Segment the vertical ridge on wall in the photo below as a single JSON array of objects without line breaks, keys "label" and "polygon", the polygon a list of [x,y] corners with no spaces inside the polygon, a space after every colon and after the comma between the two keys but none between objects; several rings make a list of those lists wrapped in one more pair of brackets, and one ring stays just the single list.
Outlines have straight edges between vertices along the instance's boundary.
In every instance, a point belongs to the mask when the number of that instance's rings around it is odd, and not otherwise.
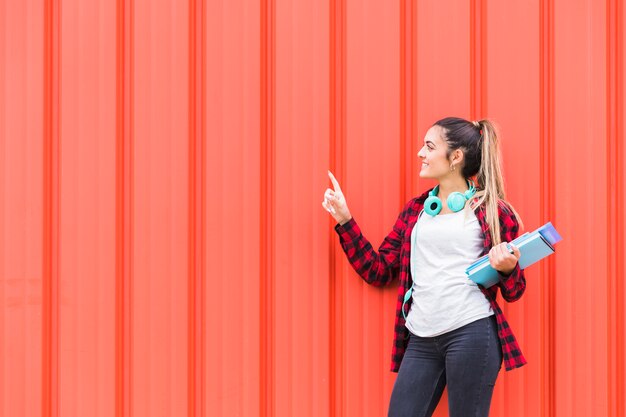
[{"label": "vertical ridge on wall", "polygon": [[485,116],[486,106],[486,73],[487,69],[486,60],[486,49],[487,45],[486,40],[486,10],[487,4],[485,0],[471,0],[470,7],[470,113],[471,120],[479,120]]},{"label": "vertical ridge on wall", "polygon": [[274,265],[275,251],[274,238],[275,210],[274,206],[275,192],[275,57],[276,50],[275,33],[275,0],[261,0],[260,21],[260,83],[261,87],[260,98],[260,128],[261,150],[260,173],[260,284],[260,393],[260,416],[273,416],[275,411],[275,345],[275,269]]},{"label": "vertical ridge on wall", "polygon": [[201,417],[205,415],[204,389],[205,371],[204,349],[205,341],[205,312],[204,284],[205,280],[205,204],[206,200],[205,189],[205,152],[204,147],[206,135],[204,112],[205,106],[205,44],[204,21],[205,5],[204,0],[190,0],[189,5],[189,175],[188,206],[189,214],[188,291],[188,417]]},{"label": "vertical ridge on wall", "polygon": [[133,53],[133,0],[117,0],[116,22],[116,167],[115,194],[116,198],[115,269],[115,393],[115,403],[116,417],[127,417],[131,415],[131,367],[130,363],[132,344],[131,336],[132,316],[131,310],[132,255],[133,235],[132,231],[133,209]]},{"label": "vertical ridge on wall", "polygon": [[624,198],[623,167],[623,58],[623,17],[622,2],[618,0],[607,0],[606,5],[606,53],[607,145],[607,193],[609,197],[607,218],[609,227],[607,231],[607,267],[608,288],[607,301],[608,322],[607,387],[607,400],[609,416],[623,416],[625,412],[624,397],[623,398],[625,373],[624,360],[624,278],[625,272],[623,255],[624,251],[624,216],[621,204]]},{"label": "vertical ridge on wall", "polygon": [[[6,140],[4,139],[6,134],[6,102],[7,98],[6,91],[6,58],[7,54],[6,49],[6,3],[1,1],[0,6],[0,199],[3,203],[0,206],[0,228],[6,231],[6,211],[4,202],[7,194],[5,183],[6,179]],[[0,333],[4,334],[6,330],[5,324],[6,314],[4,306],[5,294],[4,282],[0,282]],[[0,276],[6,275],[5,253],[6,249],[5,240],[0,237]],[[5,379],[2,375],[0,378],[0,404],[7,404],[6,399],[6,386]],[[4,368],[4,361],[7,356],[6,352],[7,350],[4,343],[0,343],[0,358],[2,358],[2,365]]]},{"label": "vertical ridge on wall", "polygon": [[415,14],[417,7],[417,3],[401,1],[400,6],[400,139],[400,202],[400,210],[402,209],[413,193],[413,180],[416,169],[417,148],[416,143],[416,115],[417,111],[416,104],[416,47],[417,43],[416,36]]},{"label": "vertical ridge on wall", "polygon": [[[539,75],[540,92],[539,102],[540,136],[539,140],[540,162],[539,204],[541,222],[552,220],[556,218],[553,186],[555,177],[554,170],[554,59],[554,6],[552,0],[539,0],[539,26],[540,30],[539,45]],[[555,345],[556,341],[554,325],[555,315],[554,299],[555,289],[555,259],[549,257],[539,265],[543,278],[541,283],[542,293],[540,310],[542,339],[540,361],[540,407],[542,416],[556,416],[555,397]]]},{"label": "vertical ridge on wall", "polygon": [[59,366],[58,354],[59,340],[59,198],[60,123],[60,32],[60,0],[46,0],[44,6],[44,117],[43,194],[43,268],[42,355],[42,417],[57,417],[59,404],[58,398]]},{"label": "vertical ridge on wall", "polygon": [[[0,196],[2,203],[0,206],[0,228],[6,231],[6,211],[4,202],[7,194],[5,183],[6,179],[6,141],[5,137],[6,133],[6,103],[7,99],[6,90],[6,58],[7,54],[6,49],[6,2],[0,3],[0,110]],[[5,323],[6,317],[4,305],[5,295],[4,283],[0,281],[0,332],[4,334],[6,330]],[[0,238],[0,274],[5,276],[6,272],[5,255],[6,247],[4,238]],[[4,375],[0,379],[0,404],[7,404],[6,399],[6,385]],[[6,355],[6,347],[4,343],[0,343],[0,356],[3,368]]]},{"label": "vertical ridge on wall", "polygon": [[[345,164],[345,146],[346,141],[345,132],[346,123],[345,119],[346,93],[346,52],[345,21],[346,0],[330,0],[330,22],[329,51],[330,55],[329,82],[330,91],[329,96],[329,125],[330,149],[329,162],[330,168],[336,178],[342,178],[343,189],[347,189],[347,182]],[[344,310],[342,301],[345,293],[345,282],[341,269],[337,264],[336,254],[338,245],[334,230],[335,220],[330,216],[331,230],[331,235],[329,251],[329,359],[329,417],[343,416],[344,397],[344,377],[345,367],[342,358],[344,347]]]}]

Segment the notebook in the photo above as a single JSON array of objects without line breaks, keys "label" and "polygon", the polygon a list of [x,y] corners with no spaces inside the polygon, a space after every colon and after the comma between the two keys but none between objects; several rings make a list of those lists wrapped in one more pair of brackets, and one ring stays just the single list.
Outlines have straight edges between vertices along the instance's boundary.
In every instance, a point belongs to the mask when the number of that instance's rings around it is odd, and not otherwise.
[{"label": "notebook", "polygon": [[[554,253],[555,250],[553,245],[562,239],[552,224],[549,222],[532,232],[527,232],[513,240],[512,243],[520,249],[520,258],[518,261],[520,269],[524,269],[542,259]],[[491,265],[489,261],[489,256],[485,255],[477,260],[466,269],[466,273],[471,280],[487,288],[499,282],[499,274]],[[513,250],[509,246],[509,252],[513,254]]]}]

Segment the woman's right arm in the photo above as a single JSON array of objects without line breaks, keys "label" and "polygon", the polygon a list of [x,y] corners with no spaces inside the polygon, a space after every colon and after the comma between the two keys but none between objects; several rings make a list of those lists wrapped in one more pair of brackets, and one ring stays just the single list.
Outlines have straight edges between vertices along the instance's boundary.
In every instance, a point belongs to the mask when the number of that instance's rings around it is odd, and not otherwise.
[{"label": "woman's right arm", "polygon": [[333,184],[334,190],[328,188],[325,193],[322,205],[339,223],[334,227],[340,238],[340,243],[350,263],[358,274],[369,284],[376,286],[383,286],[391,282],[398,273],[400,266],[400,254],[404,232],[406,227],[405,213],[410,204],[406,205],[398,217],[391,232],[386,236],[376,252],[369,241],[363,235],[359,226],[349,212],[344,195],[337,181],[329,170],[329,176]]},{"label": "woman's right arm", "polygon": [[399,272],[401,263],[400,255],[403,237],[406,226],[404,213],[404,209],[398,217],[391,231],[384,239],[376,252],[362,233],[359,226],[353,218],[343,225],[337,224],[334,228],[339,235],[341,246],[354,270],[369,284],[375,286],[384,286],[392,282]]}]

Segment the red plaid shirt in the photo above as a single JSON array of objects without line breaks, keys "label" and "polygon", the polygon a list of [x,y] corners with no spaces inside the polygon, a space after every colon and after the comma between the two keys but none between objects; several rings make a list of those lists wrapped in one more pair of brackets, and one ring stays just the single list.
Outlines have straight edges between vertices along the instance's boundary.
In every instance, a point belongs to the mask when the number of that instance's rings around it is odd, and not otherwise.
[{"label": "red plaid shirt", "polygon": [[[363,235],[357,223],[353,218],[343,225],[338,224],[334,227],[340,238],[340,243],[350,263],[358,274],[369,284],[376,286],[382,286],[390,284],[398,274],[400,279],[398,290],[391,369],[392,373],[398,371],[408,343],[409,334],[402,312],[402,307],[406,291],[411,288],[413,283],[410,271],[410,240],[411,232],[430,190],[426,190],[421,196],[412,199],[407,203],[395,222],[393,229],[384,239],[376,253],[371,244]],[[478,285],[494,311],[498,326],[498,333],[502,348],[503,360],[507,372],[527,363],[503,313],[496,300],[498,287],[505,301],[514,302],[523,295],[526,285],[524,272],[517,264],[513,272],[507,276],[500,274],[500,282],[488,288]],[[509,242],[518,236],[519,225],[512,211],[504,205],[499,205],[499,214],[502,242]],[[476,210],[476,216],[481,226],[484,245],[480,256],[488,254],[492,246],[491,236],[488,230],[484,205]],[[408,316],[412,297],[407,302],[405,312]]]}]

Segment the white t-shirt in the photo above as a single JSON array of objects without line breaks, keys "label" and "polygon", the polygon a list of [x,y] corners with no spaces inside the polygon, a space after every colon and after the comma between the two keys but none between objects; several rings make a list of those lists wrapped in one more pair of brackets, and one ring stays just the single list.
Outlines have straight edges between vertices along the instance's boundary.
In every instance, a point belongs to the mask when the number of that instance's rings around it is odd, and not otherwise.
[{"label": "white t-shirt", "polygon": [[483,249],[483,242],[480,223],[467,203],[464,209],[455,213],[439,214],[433,217],[422,212],[412,231],[411,238],[411,253],[410,264],[413,283],[412,302],[405,326],[413,333],[422,337],[437,336],[463,326],[474,321],[494,314],[489,302],[478,286],[466,276],[465,269],[479,257]]}]

